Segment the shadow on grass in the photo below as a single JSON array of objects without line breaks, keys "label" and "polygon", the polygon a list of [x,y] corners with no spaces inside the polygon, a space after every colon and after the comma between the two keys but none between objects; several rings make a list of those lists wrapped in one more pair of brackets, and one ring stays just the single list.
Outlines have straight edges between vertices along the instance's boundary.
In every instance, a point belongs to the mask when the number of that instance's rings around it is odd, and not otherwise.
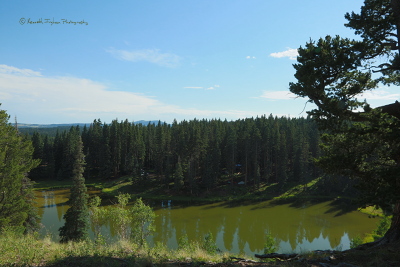
[{"label": "shadow on grass", "polygon": [[46,266],[52,267],[71,266],[89,267],[94,266],[98,267],[115,266],[135,266],[137,262],[135,261],[138,260],[134,257],[119,258],[115,257],[98,256],[93,256],[68,257],[58,260],[47,265]]},{"label": "shadow on grass", "polygon": [[[332,196],[322,196],[311,190],[303,191],[297,188],[288,186],[284,187],[278,184],[275,184],[268,187],[263,191],[251,191],[233,184],[230,188],[231,191],[241,191],[236,198],[229,200],[221,200],[214,202],[207,200],[202,201],[193,197],[192,199],[185,197],[181,200],[177,200],[176,198],[172,198],[171,205],[167,208],[183,208],[189,206],[204,206],[203,209],[208,210],[216,208],[234,208],[242,206],[249,206],[254,205],[251,210],[270,208],[279,205],[288,205],[292,208],[300,209],[326,202],[329,207],[327,209],[324,213],[334,213],[334,216],[340,216],[353,211],[357,210],[357,207],[350,198],[336,198]],[[165,207],[153,204],[152,206],[156,209],[160,209]],[[290,195],[287,197],[278,197],[284,193]],[[167,199],[163,199],[165,204]],[[293,193],[291,196],[288,192]],[[161,203],[162,200],[157,200]]]},{"label": "shadow on grass", "polygon": [[[146,202],[152,206],[154,210],[166,208],[174,209],[183,208],[190,206],[204,206],[204,209],[223,208],[234,208],[242,206],[248,206],[258,204],[251,209],[259,209],[272,207],[278,205],[288,205],[293,208],[302,208],[330,201],[328,210],[325,213],[335,213],[335,216],[340,216],[357,209],[350,199],[336,199],[332,196],[321,196],[316,188],[308,187],[304,192],[302,187],[298,183],[278,184],[278,183],[263,185],[259,189],[252,185],[223,184],[218,186],[218,191],[213,190],[207,191],[203,188],[197,188],[198,194],[192,195],[187,192],[182,194],[177,194],[175,190],[171,187],[166,188],[165,184],[154,178],[145,179],[126,177],[121,177],[112,181],[104,182],[102,188],[111,188],[116,185],[130,180],[131,183],[123,186],[117,190],[107,193],[103,192],[100,195],[103,200],[103,205],[111,205],[116,203],[116,195],[119,193],[129,193],[134,197],[130,200],[141,197]],[[68,202],[58,203],[57,206],[68,204]],[[58,181],[58,185],[66,183],[64,181]],[[57,183],[51,184],[56,185]]]},{"label": "shadow on grass", "polygon": [[265,208],[280,205],[289,205],[289,207],[299,209],[327,202],[328,208],[325,212],[325,214],[330,214],[334,213],[335,217],[344,215],[350,212],[356,211],[358,208],[354,201],[349,198],[336,198],[332,199],[332,197],[311,196],[303,195],[301,194],[295,197],[284,198],[271,200]]}]

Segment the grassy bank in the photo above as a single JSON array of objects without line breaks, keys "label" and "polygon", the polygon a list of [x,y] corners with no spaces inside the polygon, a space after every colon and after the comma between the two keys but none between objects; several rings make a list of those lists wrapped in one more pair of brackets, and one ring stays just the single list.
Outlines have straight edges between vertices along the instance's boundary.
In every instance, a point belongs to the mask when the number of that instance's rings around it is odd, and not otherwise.
[{"label": "grassy bank", "polygon": [[54,242],[48,237],[41,239],[31,235],[24,236],[15,234],[11,232],[7,232],[0,235],[0,266],[147,266],[171,264],[179,262],[191,262],[197,265],[209,262],[227,262],[230,256],[226,253],[211,253],[204,249],[201,243],[193,243],[188,247],[172,251],[159,244],[152,248],[145,247],[141,248],[131,242],[122,240],[112,243],[98,242],[72,242],[64,244]]},{"label": "grassy bank", "polygon": [[175,250],[170,250],[160,243],[152,248],[145,247],[141,248],[135,244],[128,241],[119,241],[112,243],[81,242],[62,244],[54,242],[48,237],[41,239],[31,235],[24,236],[15,234],[11,232],[0,234],[0,266],[49,266],[53,267],[60,266],[134,266],[138,267],[159,266],[281,266],[336,266],[343,263],[350,264],[345,266],[400,266],[400,254],[398,250],[399,244],[388,245],[383,247],[360,250],[356,249],[345,251],[314,251],[298,255],[295,259],[288,261],[274,261],[264,262],[259,259],[225,253],[207,251],[201,243],[192,243],[188,246]]},{"label": "grassy bank", "polygon": [[[65,189],[70,188],[72,185],[72,180],[42,180],[38,181],[34,181],[34,190],[40,190],[38,191],[44,190]],[[104,182],[92,180],[86,180],[86,186],[90,188],[98,188],[103,186]]]},{"label": "grassy bank", "polygon": [[[312,180],[309,183],[300,185],[296,184],[286,184],[283,186],[276,183],[266,184],[262,183],[258,186],[248,185],[229,184],[229,179],[226,179],[217,186],[210,190],[198,188],[191,193],[188,189],[178,191],[174,189],[174,183],[164,184],[154,177],[145,180],[129,176],[124,176],[116,179],[99,181],[100,180],[86,180],[87,187],[98,190],[101,192],[103,198],[111,198],[116,196],[120,193],[127,193],[131,194],[133,198],[140,198],[158,200],[171,200],[187,202],[210,203],[225,201],[246,201],[257,202],[274,199],[279,200],[310,199],[329,200],[338,197],[334,195],[320,195],[310,194],[313,190],[313,188],[319,179]],[[36,181],[34,186],[35,190],[42,190],[63,189],[71,187],[71,181],[67,180],[58,181],[56,180],[45,180],[43,181]]]}]

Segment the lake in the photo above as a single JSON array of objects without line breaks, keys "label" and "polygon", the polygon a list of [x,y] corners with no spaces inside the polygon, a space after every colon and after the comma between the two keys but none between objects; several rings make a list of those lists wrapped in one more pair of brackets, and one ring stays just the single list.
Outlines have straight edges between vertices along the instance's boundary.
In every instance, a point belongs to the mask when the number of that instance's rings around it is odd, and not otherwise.
[{"label": "lake", "polygon": [[[177,241],[181,236],[186,234],[190,240],[202,240],[207,233],[211,232],[216,240],[217,247],[221,250],[236,253],[242,253],[252,256],[256,253],[262,253],[265,240],[265,233],[269,232],[278,239],[280,248],[278,252],[284,253],[293,252],[302,252],[320,249],[337,249],[345,250],[350,248],[350,240],[358,235],[362,235],[375,229],[379,219],[373,219],[358,211],[344,211],[332,201],[296,204],[292,203],[276,204],[272,201],[267,201],[255,203],[238,203],[234,204],[226,202],[203,205],[181,205],[168,200],[155,203],[151,203],[157,216],[155,223],[156,231],[149,239],[149,243],[162,242],[172,249],[177,247]],[[69,190],[56,190],[52,191],[35,191],[42,223],[41,235],[51,234],[56,241],[58,237],[58,228],[64,225],[63,216],[69,207],[65,204],[69,196]],[[115,238],[115,230],[108,227],[103,227],[102,234],[111,239]]]}]

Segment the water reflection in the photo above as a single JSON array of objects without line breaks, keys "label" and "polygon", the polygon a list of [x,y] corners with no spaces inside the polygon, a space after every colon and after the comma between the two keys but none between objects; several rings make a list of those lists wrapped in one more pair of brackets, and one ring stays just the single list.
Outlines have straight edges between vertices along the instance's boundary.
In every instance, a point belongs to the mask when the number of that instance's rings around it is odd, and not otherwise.
[{"label": "water reflection", "polygon": [[[176,205],[171,201],[165,200],[155,207],[157,217],[155,222],[156,233],[148,239],[150,243],[161,242],[172,248],[177,248],[179,239],[184,235],[188,236],[189,240],[202,240],[208,232],[212,233],[220,250],[236,253],[243,253],[249,255],[256,253],[262,253],[266,232],[269,232],[279,240],[280,252],[305,251],[320,249],[333,249],[337,248],[348,249],[351,238],[371,231],[376,227],[377,219],[370,219],[365,215],[355,211],[338,214],[332,207],[332,202],[325,202],[307,205],[294,206],[290,204],[284,204],[274,205],[270,202],[264,202],[255,204],[227,205],[227,203],[220,203],[205,205],[183,206]],[[58,229],[64,223],[62,218],[68,208],[66,201],[68,200],[69,190],[59,190],[55,191],[36,192],[38,199],[38,205],[44,228],[42,233],[51,232],[58,237]],[[116,232],[113,226],[109,224],[101,229],[103,236],[115,237]]]},{"label": "water reflection", "polygon": [[65,204],[68,200],[69,194],[69,190],[58,190],[54,191],[47,191],[35,192],[37,205],[39,209],[39,214],[41,218],[41,224],[45,227],[43,227],[40,232],[43,236],[49,234],[53,236],[53,239],[58,240],[58,230],[64,223],[63,216],[69,207]]}]

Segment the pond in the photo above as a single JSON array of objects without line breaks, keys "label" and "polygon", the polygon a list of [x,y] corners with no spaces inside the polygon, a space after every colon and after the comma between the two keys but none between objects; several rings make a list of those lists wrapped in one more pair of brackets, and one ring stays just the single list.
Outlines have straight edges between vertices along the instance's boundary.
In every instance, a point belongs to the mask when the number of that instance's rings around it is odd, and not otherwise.
[{"label": "pond", "polygon": [[[314,250],[339,249],[345,250],[350,248],[350,240],[358,235],[362,235],[375,229],[379,219],[370,219],[367,215],[357,211],[343,211],[335,202],[329,201],[316,203],[298,204],[291,203],[277,204],[272,201],[267,201],[255,203],[240,203],[234,204],[225,202],[203,205],[177,205],[170,200],[152,204],[157,216],[155,223],[156,231],[149,239],[149,243],[162,242],[172,249],[176,248],[179,238],[186,234],[190,241],[201,241],[207,233],[211,232],[215,238],[217,246],[220,250],[235,253],[243,253],[251,256],[257,253],[262,253],[265,240],[265,234],[268,232],[279,241],[279,252],[283,253],[294,252],[302,252]],[[52,191],[36,191],[38,205],[41,222],[44,226],[40,234],[52,234],[56,241],[58,237],[58,228],[64,225],[63,216],[69,207],[65,204],[69,196],[69,190],[56,190]],[[115,230],[103,226],[102,233],[104,237],[115,238]]]}]

